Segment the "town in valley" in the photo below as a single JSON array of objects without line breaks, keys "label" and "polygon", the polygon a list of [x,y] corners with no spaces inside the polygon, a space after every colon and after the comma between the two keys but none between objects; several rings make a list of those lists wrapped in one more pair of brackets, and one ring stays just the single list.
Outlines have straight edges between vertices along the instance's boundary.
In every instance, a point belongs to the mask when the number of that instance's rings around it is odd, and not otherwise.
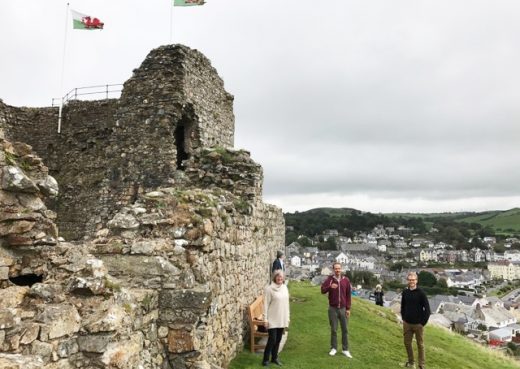
[{"label": "town in valley", "polygon": [[[370,300],[374,300],[373,291],[376,284],[382,284],[385,294],[384,305],[398,314],[400,307],[400,292],[406,285],[407,272],[414,271],[418,273],[420,286],[428,294],[432,315],[430,321],[493,348],[506,351],[515,356],[520,354],[520,241],[518,230],[509,228],[507,230],[475,223],[453,221],[453,217],[443,215],[421,218],[411,216],[403,217],[389,217],[351,210],[322,208],[300,213],[286,214],[286,243],[285,250],[287,269],[291,279],[310,280],[317,285],[332,272],[332,263],[339,262],[351,280],[354,295]],[[330,225],[338,225],[334,228],[325,228]]]}]

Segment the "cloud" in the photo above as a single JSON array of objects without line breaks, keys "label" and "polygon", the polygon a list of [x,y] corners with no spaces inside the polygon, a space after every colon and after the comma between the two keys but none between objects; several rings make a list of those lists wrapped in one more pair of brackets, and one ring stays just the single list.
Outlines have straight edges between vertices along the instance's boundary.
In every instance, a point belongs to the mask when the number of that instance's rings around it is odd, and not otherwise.
[{"label": "cloud", "polygon": [[[311,0],[296,0],[252,2],[240,0],[214,0],[194,9],[175,8],[173,12],[173,40],[200,50],[210,59],[225,82],[226,89],[235,96],[236,147],[250,150],[254,159],[265,168],[264,198],[291,209],[324,206],[349,206],[353,203],[362,210],[385,208],[421,211],[434,208],[452,210],[511,207],[518,206],[520,116],[518,105],[520,98],[520,51],[517,46],[519,2],[511,0],[498,2],[457,0],[446,3],[405,0],[360,2],[334,0],[321,7]],[[154,0],[145,3],[134,0],[92,1],[74,4],[74,9],[98,15],[107,25],[102,32],[68,32],[64,90],[91,85],[124,82],[152,48],[169,42],[171,8],[168,1]],[[0,5],[6,21],[0,24],[3,40],[4,57],[0,61],[1,77],[0,98],[11,105],[49,105],[51,97],[60,96],[60,78],[63,44],[64,7],[62,2],[29,0],[22,5],[16,0],[4,0]]]}]

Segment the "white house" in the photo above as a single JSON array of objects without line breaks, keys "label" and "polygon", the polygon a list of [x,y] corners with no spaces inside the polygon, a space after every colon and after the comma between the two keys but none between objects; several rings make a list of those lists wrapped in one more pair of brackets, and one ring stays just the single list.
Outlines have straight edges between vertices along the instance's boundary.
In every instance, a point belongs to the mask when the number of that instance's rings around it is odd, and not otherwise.
[{"label": "white house", "polygon": [[379,244],[377,247],[378,251],[381,252],[385,253],[387,250],[387,245],[385,244]]},{"label": "white house", "polygon": [[362,269],[371,270],[373,270],[375,266],[375,259],[372,257],[369,257],[362,259],[358,262],[358,266]]},{"label": "white house", "polygon": [[297,255],[295,255],[291,257],[290,261],[291,265],[295,266],[296,267],[301,267],[301,257]]},{"label": "white house", "polygon": [[420,252],[419,257],[420,261],[425,261],[423,262],[432,261],[438,261],[438,254],[436,250],[426,249],[422,249]]},{"label": "white house", "polygon": [[506,250],[504,253],[504,257],[506,260],[515,261],[520,261],[520,251],[518,250]]},{"label": "white house", "polygon": [[506,328],[499,328],[501,329],[496,329],[489,332],[489,339],[492,340],[497,340],[503,342],[511,342],[512,340],[512,334],[510,329]]},{"label": "white house", "polygon": [[511,280],[520,279],[520,267],[519,263],[515,263],[510,261],[497,261],[488,264],[488,268],[490,275],[492,279],[498,279]]},{"label": "white house", "polygon": [[342,264],[347,264],[349,261],[349,259],[347,255],[342,252],[341,251],[338,255],[337,257],[336,255],[335,261]]},{"label": "white house", "polygon": [[516,324],[517,320],[515,316],[503,307],[487,307],[477,308],[477,312],[480,316],[480,319],[484,321],[486,326],[489,327],[503,328],[511,324]]}]

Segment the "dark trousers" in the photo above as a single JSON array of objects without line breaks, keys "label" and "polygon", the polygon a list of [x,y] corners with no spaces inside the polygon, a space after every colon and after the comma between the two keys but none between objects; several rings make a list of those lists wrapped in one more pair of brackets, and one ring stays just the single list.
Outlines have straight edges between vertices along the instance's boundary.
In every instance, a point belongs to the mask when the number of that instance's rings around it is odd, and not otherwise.
[{"label": "dark trousers", "polygon": [[281,340],[284,332],[284,328],[273,328],[268,330],[268,340],[264,352],[263,362],[268,362],[271,355],[271,361],[277,360],[278,356],[278,352]]},{"label": "dark trousers", "polygon": [[418,356],[419,366],[424,367],[425,363],[425,355],[423,335],[424,327],[420,324],[410,324],[403,321],[403,333],[404,343],[406,350],[408,358],[408,363],[414,363],[414,357],[412,345],[413,336],[415,335],[418,351]]},{"label": "dark trousers", "polygon": [[340,324],[342,333],[342,350],[344,351],[348,350],[348,334],[347,327],[346,308],[337,308],[329,306],[328,314],[330,327],[331,327],[331,348],[337,349],[337,333],[338,319]]}]

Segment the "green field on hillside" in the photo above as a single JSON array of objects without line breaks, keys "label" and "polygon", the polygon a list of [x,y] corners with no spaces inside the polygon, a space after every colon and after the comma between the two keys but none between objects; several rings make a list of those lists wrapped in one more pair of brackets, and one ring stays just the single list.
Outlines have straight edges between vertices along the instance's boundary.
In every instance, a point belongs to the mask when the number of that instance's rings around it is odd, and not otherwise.
[{"label": "green field on hillside", "polygon": [[[401,327],[394,315],[389,309],[379,307],[367,301],[356,298],[353,299],[352,314],[349,324],[349,347],[354,359],[348,359],[339,353],[333,357],[328,356],[330,333],[327,316],[327,300],[320,292],[319,287],[306,283],[290,283],[291,301],[291,324],[286,345],[280,356],[284,369],[338,369],[342,368],[371,369],[384,369],[400,367],[406,356],[402,341]],[[506,357],[502,354],[476,344],[463,337],[440,328],[428,325],[425,333],[426,355],[426,369],[481,369],[485,368],[508,369],[520,369],[520,363]],[[261,368],[262,354],[252,354],[247,347],[230,364],[229,369]],[[269,368],[278,368],[275,364]],[[340,333],[337,341],[341,342]]]},{"label": "green field on hillside", "polygon": [[520,208],[516,208],[506,211],[491,211],[480,213],[467,217],[456,219],[459,221],[470,223],[478,223],[485,227],[486,226],[490,226],[494,228],[498,233],[503,233],[520,232]]}]

